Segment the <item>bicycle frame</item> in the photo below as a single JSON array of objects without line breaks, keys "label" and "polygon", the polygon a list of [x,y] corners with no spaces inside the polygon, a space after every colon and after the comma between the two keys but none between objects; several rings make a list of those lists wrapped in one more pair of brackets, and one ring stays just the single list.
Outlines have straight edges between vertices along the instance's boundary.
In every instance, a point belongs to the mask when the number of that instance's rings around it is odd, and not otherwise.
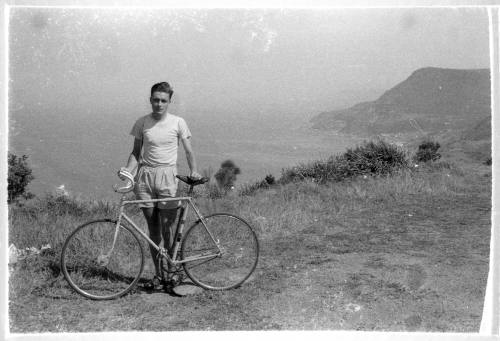
[{"label": "bicycle frame", "polygon": [[[208,228],[204,218],[194,203],[191,197],[177,197],[160,199],[138,200],[126,200],[124,195],[121,197],[119,213],[116,225],[114,240],[109,254],[111,254],[115,244],[120,226],[123,220],[125,221],[154,248],[158,251],[160,255],[166,259],[171,264],[176,265],[192,261],[213,258],[219,256],[223,253],[223,248],[215,238]],[[124,209],[126,205],[130,205],[144,203],[171,202],[174,201],[180,202],[180,209],[181,214],[178,220],[176,231],[174,236],[172,256],[169,255],[166,249],[154,243],[144,231],[134,223],[132,219],[125,214]],[[191,207],[202,224],[218,250],[218,253],[208,252],[201,253],[181,260],[176,260],[183,234],[184,226],[188,212],[188,207]],[[193,191],[191,187],[190,192]]]}]

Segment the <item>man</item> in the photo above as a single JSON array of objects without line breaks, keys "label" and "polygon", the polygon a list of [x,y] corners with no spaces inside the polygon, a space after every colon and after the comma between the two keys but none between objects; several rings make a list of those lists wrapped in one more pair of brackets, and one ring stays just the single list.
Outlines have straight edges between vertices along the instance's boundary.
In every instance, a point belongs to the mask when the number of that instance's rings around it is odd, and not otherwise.
[{"label": "man", "polygon": [[[157,199],[175,197],[177,190],[177,155],[179,140],[182,142],[192,178],[202,178],[197,171],[196,163],[191,144],[191,134],[186,123],[182,118],[167,112],[174,91],[166,81],[152,85],[150,101],[152,108],[152,113],[139,118],[135,123],[130,133],[135,138],[132,152],[128,159],[127,166],[120,170],[126,170],[133,174],[138,167],[134,191],[138,200]],[[168,250],[172,249],[174,234],[174,224],[177,213],[177,200],[168,202],[150,203],[139,204],[147,221],[150,239],[158,245],[163,237],[164,247]],[[161,270],[158,261],[158,251],[150,247],[156,273],[155,277],[144,286],[148,289],[154,289],[160,287],[162,282]]]}]

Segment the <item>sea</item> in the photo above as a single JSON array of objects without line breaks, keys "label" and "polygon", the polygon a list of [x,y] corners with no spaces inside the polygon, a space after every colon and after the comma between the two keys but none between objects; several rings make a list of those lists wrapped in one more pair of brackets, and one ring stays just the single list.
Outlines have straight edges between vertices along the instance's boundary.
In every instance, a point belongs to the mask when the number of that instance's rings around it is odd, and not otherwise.
[{"label": "sea", "polygon": [[[73,196],[93,200],[105,200],[118,199],[111,186],[120,182],[116,175],[118,169],[125,165],[133,145],[133,137],[128,134],[136,119],[147,113],[122,110],[97,114],[89,109],[69,110],[52,105],[47,107],[37,106],[31,109],[22,108],[9,110],[9,150],[19,156],[26,154],[35,178],[28,189],[37,196],[62,190]],[[358,138],[342,136],[332,132],[312,129],[309,121],[315,112],[306,113],[289,111],[257,110],[237,111],[191,110],[180,114],[187,122],[193,135],[192,140],[199,171],[214,175],[224,160],[232,160],[241,171],[237,178],[236,187],[262,180],[267,174],[279,178],[283,169],[304,163],[327,158],[361,142]],[[178,161],[179,173],[186,174],[188,169],[185,156],[180,146]]]}]

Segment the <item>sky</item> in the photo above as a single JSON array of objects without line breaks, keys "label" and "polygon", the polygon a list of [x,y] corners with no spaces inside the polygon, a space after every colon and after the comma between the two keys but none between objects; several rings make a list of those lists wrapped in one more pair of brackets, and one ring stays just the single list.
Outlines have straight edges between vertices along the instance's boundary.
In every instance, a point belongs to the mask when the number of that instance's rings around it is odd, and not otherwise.
[{"label": "sky", "polygon": [[488,17],[485,9],[474,8],[326,9],[126,9],[31,8],[15,7],[10,10],[9,37],[10,110],[14,112],[28,106],[53,106],[76,115],[79,107],[89,108],[89,112],[96,115],[125,110],[148,110],[149,88],[157,81],[169,81],[175,89],[173,111],[222,111],[245,114],[257,111],[280,113],[288,112],[314,114],[322,111],[342,108],[363,100],[374,100],[386,90],[407,78],[416,69],[429,66],[452,68],[489,68],[488,31]]}]

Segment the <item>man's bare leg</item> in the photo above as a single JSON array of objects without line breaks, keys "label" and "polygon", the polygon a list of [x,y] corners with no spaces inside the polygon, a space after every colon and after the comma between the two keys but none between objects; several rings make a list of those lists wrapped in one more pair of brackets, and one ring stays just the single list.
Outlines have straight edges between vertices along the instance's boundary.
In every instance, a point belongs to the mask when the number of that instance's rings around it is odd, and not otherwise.
[{"label": "man's bare leg", "polygon": [[[156,208],[142,208],[143,213],[147,222],[149,233],[150,238],[155,244],[159,245],[162,239],[161,231],[160,216],[160,210]],[[155,248],[150,245],[150,250],[155,269],[155,275],[161,278],[161,272],[158,261],[158,252]]]},{"label": "man's bare leg", "polygon": [[[173,248],[175,233],[175,223],[177,216],[177,208],[170,208],[168,209],[163,209],[159,210],[160,220],[162,227],[162,234],[164,246],[168,251],[170,256],[173,257]],[[170,272],[174,271],[175,268],[169,263],[167,265],[167,270],[170,274],[167,274],[167,280],[170,279],[172,274]]]}]

